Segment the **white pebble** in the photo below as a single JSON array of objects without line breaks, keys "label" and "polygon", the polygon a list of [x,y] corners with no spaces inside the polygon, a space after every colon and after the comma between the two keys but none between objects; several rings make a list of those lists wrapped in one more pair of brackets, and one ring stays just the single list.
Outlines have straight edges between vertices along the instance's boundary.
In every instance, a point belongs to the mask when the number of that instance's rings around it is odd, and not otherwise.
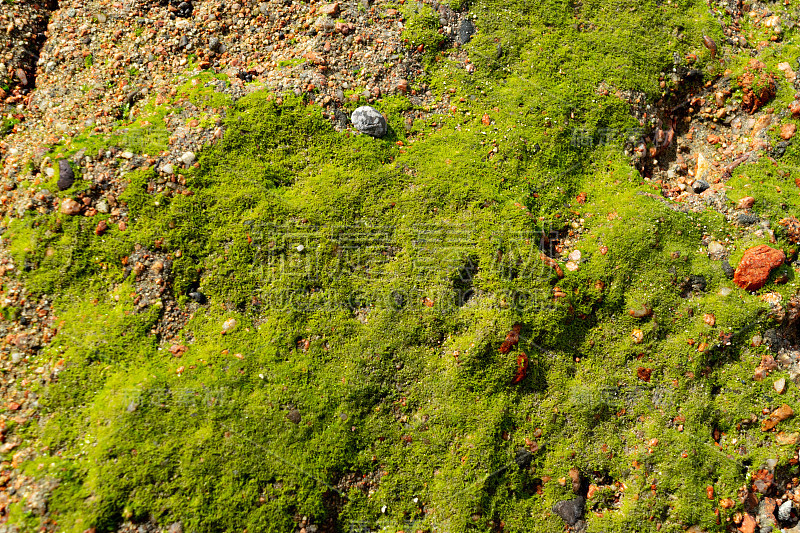
[{"label": "white pebble", "polygon": [[187,151],[181,156],[181,160],[184,164],[188,166],[195,162],[195,154],[192,152]]}]

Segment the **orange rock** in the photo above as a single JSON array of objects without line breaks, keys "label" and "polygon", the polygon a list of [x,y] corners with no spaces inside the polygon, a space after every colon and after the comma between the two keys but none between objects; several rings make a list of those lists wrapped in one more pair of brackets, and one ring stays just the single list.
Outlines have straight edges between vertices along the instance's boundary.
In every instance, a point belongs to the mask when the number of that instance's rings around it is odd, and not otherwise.
[{"label": "orange rock", "polygon": [[564,273],[559,264],[554,260],[546,255],[542,253],[539,258],[548,266],[555,269],[556,273],[559,278],[564,278]]},{"label": "orange rock", "polygon": [[746,514],[743,519],[742,524],[739,528],[740,533],[755,533],[756,524],[755,520],[750,514]]},{"label": "orange rock", "polygon": [[794,118],[800,117],[800,101],[796,100],[789,105],[789,110],[791,113]]},{"label": "orange rock", "polygon": [[747,250],[738,265],[734,275],[734,282],[741,288],[748,290],[757,290],[765,285],[771,271],[785,262],[785,256],[783,252],[772,248],[766,245],[758,245]]},{"label": "orange rock", "polygon": [[793,416],[793,410],[786,404],[784,404],[771,414],[769,419],[763,421],[761,426],[763,432],[769,431],[775,427],[782,421],[787,419]]},{"label": "orange rock", "polygon": [[652,370],[653,369],[643,367],[639,367],[637,370],[637,377],[641,380],[647,382],[649,382],[651,378]]},{"label": "orange rock", "polygon": [[580,471],[574,467],[570,469],[569,474],[571,481],[573,493],[577,493],[580,491],[581,483],[581,478]]},{"label": "orange rock", "polygon": [[79,214],[81,210],[80,204],[71,198],[67,198],[62,202],[60,210],[62,214],[73,216]]},{"label": "orange rock", "polygon": [[787,140],[791,139],[795,135],[797,127],[792,122],[788,124],[783,124],[780,129],[780,135],[782,139]]},{"label": "orange rock", "polygon": [[749,196],[747,197],[741,198],[737,204],[737,209],[750,209],[754,204],[755,200],[753,197]]},{"label": "orange rock", "polygon": [[722,508],[728,509],[732,508],[734,505],[734,501],[730,498],[725,498],[720,501],[720,504]]}]

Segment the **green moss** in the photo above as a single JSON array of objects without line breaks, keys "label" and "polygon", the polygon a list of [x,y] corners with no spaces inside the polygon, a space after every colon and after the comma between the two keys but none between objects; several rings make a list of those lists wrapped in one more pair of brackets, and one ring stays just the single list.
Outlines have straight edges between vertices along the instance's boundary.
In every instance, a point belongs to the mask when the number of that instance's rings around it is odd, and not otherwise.
[{"label": "green moss", "polygon": [[445,39],[444,35],[439,32],[440,28],[439,16],[429,5],[418,2],[412,2],[403,6],[402,11],[405,21],[401,37],[411,49],[422,46],[427,62],[435,56],[440,45]]},{"label": "green moss", "polygon": [[[41,400],[49,415],[39,438],[63,459],[41,469],[62,479],[51,501],[64,531],[114,531],[123,519],[181,522],[187,531],[291,531],[298,515],[346,532],[353,523],[388,530],[490,531],[502,521],[508,531],[550,532],[564,527],[551,505],[573,493],[557,481],[573,469],[612,480],[590,503],[589,531],[683,531],[688,524],[719,532],[736,508],[716,514],[705,488],[734,499],[748,472],[777,451],[763,445],[765,433],[741,422],[776,403],[770,380],[752,381],[764,349],[749,346],[751,336],[773,325],[766,302],[731,285],[720,264],[701,252],[703,236],[733,242],[733,265],[752,244],[770,241],[768,235],[749,237],[716,212],[680,213],[655,197],[621,151],[623,133],[639,126],[619,98],[597,94],[600,82],[660,98],[659,72],[671,67],[672,53],[697,53],[708,74],[717,69],[700,47],[703,33],[723,42],[704,2],[503,3],[484,0],[471,5],[479,30],[467,48],[476,71],[436,58],[439,19],[429,6],[407,6],[406,39],[428,43],[430,90],[450,97],[451,111],[406,124],[402,114],[417,110],[405,96],[386,97],[374,104],[389,116],[390,133],[383,139],[332,130],[320,106],[259,90],[232,104],[216,90],[217,77],[208,71],[182,84],[169,106],[147,104],[136,123],[119,123],[111,136],[85,135],[53,149],[53,158],[122,144],[120,128],[161,131],[166,116],[185,98],[204,109],[210,124],[225,107],[225,136],[199,154],[199,167],[181,171],[192,195],[147,192],[156,171],[143,168],[125,175],[128,228],[96,236],[92,218],[33,215],[11,222],[4,236],[31,290],[60,295],[55,305],[63,325],[41,360],[67,364]],[[134,282],[121,265],[137,244],[154,250],[156,243],[173,258],[171,291],[190,321],[177,339],[158,339],[150,333],[164,312],[160,305],[141,309],[133,304]],[[792,176],[799,154],[790,145],[782,161],[741,165],[729,183],[728,197],[756,196],[755,212],[775,222],[797,205]],[[520,324],[520,342],[505,354],[498,350],[514,324]],[[764,287],[787,298],[796,291],[793,275],[788,283]],[[516,464],[518,449],[537,441],[527,467]],[[152,155],[166,148],[166,136],[139,147]],[[566,253],[581,250],[579,270],[565,269]],[[542,248],[556,256],[565,276],[541,260]],[[200,308],[186,295],[198,288],[210,301]],[[518,384],[511,382],[525,357],[528,371]],[[593,142],[574,143],[576,131],[588,131]],[[650,307],[652,315],[634,319],[629,310]],[[169,352],[171,343],[188,346],[179,359]],[[798,420],[780,423],[786,433],[798,430]],[[238,325],[223,335],[222,323],[232,317]],[[550,238],[565,246],[561,253],[547,245]],[[613,142],[597,143],[609,131]]]}]

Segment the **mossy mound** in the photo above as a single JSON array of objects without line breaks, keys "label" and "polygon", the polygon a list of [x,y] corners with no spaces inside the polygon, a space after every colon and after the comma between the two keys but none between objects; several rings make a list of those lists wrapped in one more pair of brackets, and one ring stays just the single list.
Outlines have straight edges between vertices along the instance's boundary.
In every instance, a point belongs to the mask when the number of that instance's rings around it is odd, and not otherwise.
[{"label": "mossy mound", "polygon": [[[694,523],[709,531],[724,531],[740,506],[737,496],[751,469],[774,457],[788,470],[794,447],[776,445],[776,436],[741,422],[777,402],[797,406],[795,389],[778,399],[770,380],[752,381],[753,371],[768,348],[749,346],[751,336],[772,325],[767,302],[736,288],[700,245],[705,237],[739,239],[723,216],[711,210],[686,214],[657,199],[622,152],[622,135],[610,143],[574,143],[575,131],[623,132],[642,127],[621,99],[596,91],[601,82],[660,99],[659,74],[673,65],[673,54],[696,53],[707,77],[719,67],[702,54],[702,35],[721,33],[704,2],[480,2],[471,5],[479,30],[468,47],[476,73],[434,55],[429,82],[452,103],[451,114],[416,122],[408,132],[398,114],[414,107],[402,96],[374,104],[390,116],[390,133],[383,139],[335,132],[318,108],[295,96],[276,101],[268,92],[253,93],[228,109],[225,136],[199,156],[199,167],[182,171],[191,196],[148,193],[155,169],[127,174],[128,228],[95,235],[96,220],[55,214],[30,216],[12,223],[5,234],[31,288],[55,294],[63,327],[40,359],[67,361],[56,383],[41,392],[50,415],[38,436],[52,453],[30,469],[63,480],[51,499],[51,514],[66,531],[114,531],[123,520],[181,523],[186,531],[293,531],[303,515],[327,531],[558,531],[564,522],[550,510],[556,502],[574,497],[568,474],[573,467],[595,488],[587,503],[589,531],[681,531]],[[123,263],[139,247],[170,255],[169,294],[192,316],[178,337],[162,343],[151,333],[165,316],[159,301],[141,307],[134,298],[138,274]],[[788,178],[764,167],[764,181],[751,190],[766,216],[780,216],[783,204],[798,208],[798,195],[772,192]],[[423,6],[424,21],[406,28],[427,40],[435,22]],[[765,287],[787,298],[797,290],[791,271],[789,283]],[[201,306],[186,296],[199,291],[209,299]],[[519,339],[500,350],[517,323]],[[796,152],[788,151],[781,165],[796,165]],[[787,419],[780,430],[791,434],[798,422]]]}]

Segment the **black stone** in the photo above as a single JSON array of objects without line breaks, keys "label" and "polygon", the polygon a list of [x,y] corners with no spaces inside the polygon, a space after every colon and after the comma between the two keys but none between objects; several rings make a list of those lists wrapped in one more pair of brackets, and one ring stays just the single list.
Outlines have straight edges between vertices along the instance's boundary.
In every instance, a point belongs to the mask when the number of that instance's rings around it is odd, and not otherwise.
[{"label": "black stone", "polygon": [[514,460],[519,467],[524,469],[529,467],[532,461],[533,455],[530,451],[524,448],[518,448],[515,452],[515,456]]},{"label": "black stone", "polygon": [[711,185],[706,181],[701,179],[693,182],[692,187],[693,191],[698,194],[703,192],[708,189]]},{"label": "black stone", "polygon": [[701,292],[706,290],[707,282],[705,277],[701,275],[691,275],[689,278],[689,282],[692,290]]},{"label": "black stone", "polygon": [[781,342],[781,337],[776,329],[769,329],[764,332],[763,337],[764,344],[765,344],[773,351],[777,352],[780,346]]},{"label": "black stone", "polygon": [[779,160],[785,154],[786,150],[790,143],[790,141],[779,141],[776,145],[773,151],[773,156]]},{"label": "black stone", "polygon": [[729,279],[733,279],[735,271],[735,270],[730,264],[727,259],[723,259],[722,261],[721,259],[721,265],[725,274],[725,276]]},{"label": "black stone", "polygon": [[207,299],[205,295],[198,291],[194,291],[196,292],[190,292],[188,296],[198,303],[202,304],[206,303]]},{"label": "black stone", "polygon": [[191,16],[193,11],[193,5],[188,2],[181,2],[178,6],[176,14],[178,17],[187,18]]},{"label": "black stone", "polygon": [[59,162],[59,178],[57,184],[59,190],[63,191],[70,188],[73,184],[75,180],[74,172],[69,162],[65,159],[60,159]]},{"label": "black stone", "polygon": [[569,526],[573,526],[579,522],[583,517],[585,504],[586,501],[584,497],[580,496],[570,500],[563,500],[556,503],[552,508],[553,512],[563,519]]}]

